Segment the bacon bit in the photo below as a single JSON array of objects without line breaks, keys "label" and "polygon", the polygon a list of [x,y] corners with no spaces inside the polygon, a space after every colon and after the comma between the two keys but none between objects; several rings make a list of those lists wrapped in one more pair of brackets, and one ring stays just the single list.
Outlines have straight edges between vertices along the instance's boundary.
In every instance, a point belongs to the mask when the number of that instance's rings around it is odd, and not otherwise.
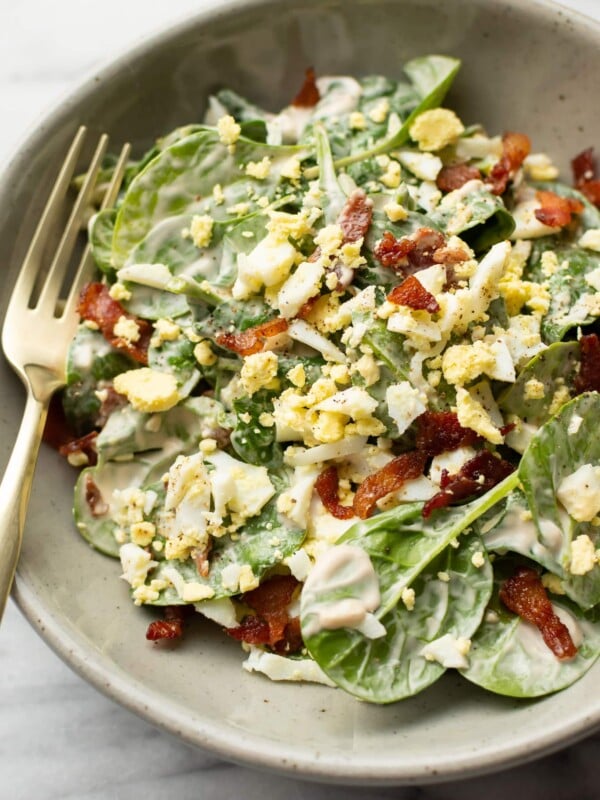
[{"label": "bacon bit", "polygon": [[574,178],[575,187],[584,194],[588,200],[596,206],[600,207],[600,179],[598,179],[597,165],[594,156],[593,148],[590,147],[578,154],[571,162]]},{"label": "bacon bit", "polygon": [[148,627],[146,633],[146,639],[151,641],[166,640],[172,640],[181,638],[183,634],[183,608],[178,606],[166,606],[164,609],[164,619],[151,622]]},{"label": "bacon bit", "polygon": [[245,616],[238,627],[225,630],[232,638],[252,644],[267,644],[278,652],[294,652],[302,646],[302,638],[297,636],[299,626],[289,617],[288,607],[300,583],[291,575],[277,575],[264,582],[258,587],[242,596],[243,601],[257,613]]},{"label": "bacon bit", "polygon": [[286,331],[288,327],[288,321],[282,318],[275,318],[239,333],[233,333],[225,332],[217,335],[216,340],[217,344],[228,349],[233,351],[242,356],[248,356],[260,352],[264,347],[266,340]]},{"label": "bacon bit", "polygon": [[303,85],[293,100],[291,104],[296,107],[309,108],[314,107],[318,102],[320,98],[320,94],[316,82],[316,74],[313,67],[306,69]]},{"label": "bacon bit", "polygon": [[332,465],[320,473],[315,483],[315,488],[323,504],[329,513],[338,519],[351,519],[354,515],[354,511],[352,506],[347,506],[340,504],[338,496],[339,480],[336,466]]},{"label": "bacon bit", "polygon": [[99,517],[105,515],[110,508],[104,500],[98,487],[89,473],[85,477],[85,500],[93,517]]},{"label": "bacon bit", "polygon": [[441,490],[423,505],[422,516],[427,519],[434,510],[446,507],[460,501],[483,494],[496,485],[514,471],[514,467],[508,462],[494,456],[489,450],[482,450],[464,464],[456,475],[450,476],[446,470],[442,470],[442,478],[440,484]]},{"label": "bacon bit", "polygon": [[337,224],[341,227],[343,234],[343,243],[351,243],[366,235],[371,225],[373,212],[373,204],[362,189],[356,189],[348,198],[337,219]]},{"label": "bacon bit", "polygon": [[[82,319],[95,322],[106,340],[114,347],[128,354],[137,362],[145,365],[148,361],[147,352],[150,339],[152,335],[152,325],[148,322],[126,312],[122,305],[110,296],[108,286],[98,282],[88,283],[82,290],[79,298],[78,311]],[[115,325],[122,316],[135,321],[139,329],[140,337],[137,342],[131,342],[120,337],[114,336],[113,330]]]},{"label": "bacon bit", "polygon": [[298,652],[304,647],[301,631],[300,621],[299,617],[293,617],[288,623],[285,628],[283,638],[272,646],[274,651],[281,655],[285,655]]},{"label": "bacon bit", "polygon": [[69,455],[78,454],[85,456],[89,465],[95,465],[97,462],[97,453],[95,443],[99,432],[93,431],[83,436],[65,443],[59,447],[59,454],[68,459]]},{"label": "bacon bit", "polygon": [[[469,259],[469,255],[464,249],[457,247],[444,246],[436,250],[433,255],[434,263],[443,264],[448,267],[461,263]],[[454,279],[452,275],[449,279],[450,280]]]},{"label": "bacon bit", "polygon": [[435,297],[428,291],[413,274],[407,278],[398,286],[394,287],[387,297],[388,301],[400,305],[408,306],[414,310],[424,310],[430,313],[435,313],[441,309]]},{"label": "bacon bit", "polygon": [[480,442],[480,437],[471,429],[462,427],[459,422],[457,414],[449,411],[436,412],[426,411],[417,418],[416,449],[430,456],[434,456],[466,446],[473,446]]},{"label": "bacon bit", "polygon": [[116,392],[111,384],[103,388],[104,398],[102,401],[95,423],[97,428],[102,429],[106,423],[111,413],[121,407],[125,406],[128,402],[126,397]]},{"label": "bacon bit", "polygon": [[509,181],[514,175],[532,149],[529,137],[524,134],[509,132],[503,135],[503,151],[499,160],[492,168],[486,182],[493,194],[502,195],[506,189]]},{"label": "bacon bit", "polygon": [[470,180],[481,179],[481,173],[477,168],[466,163],[459,163],[442,167],[436,179],[436,184],[439,189],[444,192],[449,192],[460,188]]},{"label": "bacon bit", "polygon": [[510,433],[516,428],[516,424],[515,422],[511,422],[499,428],[500,433],[503,437],[508,435]]},{"label": "bacon bit", "polygon": [[43,433],[43,441],[50,445],[50,446],[58,451],[61,446],[66,444],[73,439],[74,433],[69,427],[64,411],[61,398],[59,394],[54,394],[51,399],[47,417]]},{"label": "bacon bit", "polygon": [[589,334],[581,337],[579,341],[580,351],[580,368],[574,382],[575,391],[579,394],[588,391],[600,391],[600,340],[596,334]]},{"label": "bacon bit", "polygon": [[542,223],[551,227],[564,227],[570,223],[573,214],[577,214],[582,212],[584,208],[582,201],[571,198],[562,197],[550,191],[536,191],[536,197],[542,206],[535,210],[535,217]]},{"label": "bacon bit", "polygon": [[577,649],[566,626],[555,613],[539,575],[537,571],[531,567],[521,566],[502,584],[499,594],[502,603],[510,610],[526,621],[536,626],[540,632],[546,645],[559,660],[566,660],[576,657]]},{"label": "bacon bit", "polygon": [[210,563],[209,559],[212,549],[213,540],[209,539],[206,545],[202,548],[197,548],[191,551],[191,555],[195,563],[199,575],[204,578],[208,577],[210,569]]},{"label": "bacon bit", "polygon": [[423,473],[427,457],[425,453],[411,451],[395,458],[385,466],[362,481],[355,494],[353,505],[354,513],[362,519],[368,518],[375,509],[377,501],[392,492],[399,490],[406,481],[420,477]]},{"label": "bacon bit", "polygon": [[296,319],[307,319],[314,307],[318,300],[320,295],[317,294],[307,300],[301,307],[296,315]]},{"label": "bacon bit", "polygon": [[388,230],[384,233],[383,237],[374,250],[374,254],[383,266],[391,268],[398,272],[407,276],[436,263],[435,255],[445,244],[444,236],[439,232],[427,227],[418,228],[412,235],[396,239]]}]

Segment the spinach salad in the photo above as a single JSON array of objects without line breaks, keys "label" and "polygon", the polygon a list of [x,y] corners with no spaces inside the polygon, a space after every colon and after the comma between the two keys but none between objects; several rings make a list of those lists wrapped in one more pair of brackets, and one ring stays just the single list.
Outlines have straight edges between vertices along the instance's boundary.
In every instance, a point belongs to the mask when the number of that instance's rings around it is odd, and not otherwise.
[{"label": "spinach salad", "polygon": [[[63,407],[75,439],[61,449],[81,471],[75,490],[74,513],[78,531],[98,551],[119,558],[134,604],[158,607],[146,637],[154,640],[180,637],[186,611],[194,610],[223,628],[246,650],[245,668],[279,680],[311,680],[339,687],[368,702],[389,703],[418,693],[451,668],[491,692],[531,698],[564,688],[584,674],[599,655],[600,441],[595,436],[600,415],[600,218],[591,150],[575,159],[576,189],[557,181],[558,171],[546,154],[532,153],[527,135],[511,132],[490,137],[479,125],[467,126],[442,102],[460,66],[456,59],[432,55],[406,63],[402,77],[315,77],[311,69],[294,102],[278,114],[268,113],[227,88],[210,98],[205,120],[168,133],[140,161],[130,163],[116,207],[93,214],[88,237],[101,276],[81,292],[79,328],[70,349]],[[115,164],[106,161],[101,178],[109,180]]]}]

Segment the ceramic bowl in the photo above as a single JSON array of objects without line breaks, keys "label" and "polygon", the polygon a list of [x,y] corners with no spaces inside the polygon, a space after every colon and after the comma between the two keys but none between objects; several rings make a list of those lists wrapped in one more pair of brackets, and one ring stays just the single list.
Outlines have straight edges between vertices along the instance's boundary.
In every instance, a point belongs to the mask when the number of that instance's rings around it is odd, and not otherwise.
[{"label": "ceramic bowl", "polygon": [[[529,703],[487,694],[452,674],[414,698],[388,707],[371,706],[323,686],[275,684],[242,671],[238,645],[201,621],[177,650],[150,647],[143,636],[151,613],[132,606],[117,563],[92,551],[75,532],[70,512],[74,471],[46,448],[39,461],[15,589],[16,600],[43,638],[87,681],[132,710],[188,742],[239,762],[313,779],[366,784],[422,783],[489,771],[537,757],[589,733],[600,723],[599,666],[567,691]],[[306,66],[313,65],[318,73],[398,74],[404,61],[433,51],[461,57],[464,63],[450,100],[467,123],[482,121],[490,131],[516,130],[531,133],[536,150],[550,152],[568,176],[568,158],[598,139],[597,77],[600,73],[600,26],[551,3],[519,0],[263,0],[225,2],[152,39],[95,74],[38,126],[8,166],[0,187],[0,298],[5,302],[59,160],[79,123],[110,132],[115,148],[123,139],[132,141],[139,152],[157,136],[180,124],[199,119],[210,90],[228,85],[274,111],[294,95]],[[0,468],[6,463],[23,407],[23,390],[4,361],[0,363]]]}]

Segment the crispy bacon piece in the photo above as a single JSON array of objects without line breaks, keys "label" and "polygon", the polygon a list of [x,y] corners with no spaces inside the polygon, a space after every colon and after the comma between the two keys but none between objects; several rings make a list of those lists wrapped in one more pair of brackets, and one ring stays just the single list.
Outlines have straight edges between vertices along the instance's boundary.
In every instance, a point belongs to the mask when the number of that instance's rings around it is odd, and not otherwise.
[{"label": "crispy bacon piece", "polygon": [[542,223],[551,227],[564,227],[570,223],[573,214],[577,214],[582,212],[584,207],[582,202],[573,198],[561,197],[552,191],[536,191],[536,196],[542,207],[535,210],[535,217]]},{"label": "crispy bacon piece", "polygon": [[87,458],[87,465],[95,465],[97,462],[97,454],[95,442],[99,432],[93,431],[83,436],[69,441],[63,444],[59,447],[59,454],[67,458],[71,455],[79,453]]},{"label": "crispy bacon piece", "polygon": [[437,251],[444,247],[445,241],[443,234],[428,227],[421,227],[409,236],[396,239],[389,231],[385,232],[381,240],[375,248],[374,253],[383,266],[391,268],[406,276],[413,274],[436,263],[435,255]]},{"label": "crispy bacon piece", "polygon": [[336,466],[332,465],[320,473],[315,483],[315,488],[323,504],[329,513],[338,519],[351,519],[354,515],[354,511],[352,506],[347,506],[340,504],[338,496],[339,480]]},{"label": "crispy bacon piece", "polygon": [[283,638],[274,644],[272,647],[275,652],[281,655],[285,655],[298,652],[303,648],[304,644],[302,637],[299,617],[295,617],[290,619],[285,628]]},{"label": "crispy bacon piece", "polygon": [[368,518],[375,509],[377,501],[392,492],[399,490],[405,482],[419,477],[423,473],[427,457],[425,453],[412,451],[396,457],[381,469],[367,477],[359,486],[355,495],[353,505],[354,513],[362,519]]},{"label": "crispy bacon piece", "polygon": [[398,286],[394,287],[387,297],[390,302],[400,305],[407,306],[415,310],[424,310],[430,313],[434,313],[440,310],[440,306],[434,296],[428,291],[425,288],[416,277],[413,275],[408,277]]},{"label": "crispy bacon piece", "polygon": [[361,189],[356,189],[348,198],[337,219],[337,223],[341,228],[344,235],[343,243],[351,243],[356,241],[360,238],[366,236],[372,221],[373,209],[372,201],[367,196],[365,192]]},{"label": "crispy bacon piece", "polygon": [[87,474],[85,480],[85,500],[93,517],[99,517],[105,515],[110,508],[104,500],[98,487],[90,474]]},{"label": "crispy bacon piece", "polygon": [[319,298],[319,294],[317,294],[307,300],[301,307],[296,315],[296,319],[307,319],[314,307]]},{"label": "crispy bacon piece", "polygon": [[467,461],[456,475],[450,477],[445,469],[442,473],[441,490],[423,505],[422,516],[427,519],[434,510],[446,507],[460,501],[483,494],[501,481],[514,471],[514,467],[508,462],[494,456],[489,450],[482,450],[473,457]]},{"label": "crispy bacon piece", "polygon": [[460,188],[470,180],[481,179],[481,173],[477,168],[466,163],[460,163],[442,167],[436,179],[436,184],[439,189],[444,192],[449,192]]},{"label": "crispy bacon piece", "polygon": [[217,335],[216,340],[217,344],[228,349],[233,351],[242,356],[247,356],[260,352],[263,348],[265,343],[268,339],[286,331],[288,327],[288,322],[283,318],[275,318],[239,333],[224,332]]},{"label": "crispy bacon piece", "polygon": [[111,413],[121,407],[127,404],[127,398],[115,391],[111,383],[102,389],[104,395],[95,423],[98,428],[102,429],[106,423]]},{"label": "crispy bacon piece", "polygon": [[575,187],[581,191],[591,203],[600,207],[600,179],[598,178],[597,165],[594,156],[593,148],[588,148],[576,156],[571,162],[574,178]]},{"label": "crispy bacon piece", "polygon": [[[449,267],[451,267],[456,264],[461,263],[469,259],[468,253],[462,247],[452,247],[447,245],[437,249],[433,255],[434,262],[438,264],[443,264]],[[448,280],[452,281],[452,275]],[[447,272],[451,272],[448,269]]]},{"label": "crispy bacon piece", "polygon": [[148,627],[146,633],[146,639],[151,641],[166,640],[172,640],[181,638],[183,634],[183,608],[179,606],[166,606],[164,609],[164,619],[151,622]]},{"label": "crispy bacon piece", "polygon": [[[91,321],[97,324],[104,337],[112,346],[126,353],[139,363],[147,364],[147,354],[149,342],[152,334],[152,325],[148,322],[128,313],[121,304],[110,296],[108,286],[98,282],[93,282],[88,284],[82,289],[79,300],[78,311],[82,319]],[[134,321],[139,328],[140,337],[135,343],[114,335],[113,329],[115,325],[122,316]]]},{"label": "crispy bacon piece", "polygon": [[196,548],[192,550],[191,555],[195,563],[199,575],[204,578],[208,577],[210,569],[210,562],[209,560],[212,549],[212,539],[209,539],[206,545],[202,548]]},{"label": "crispy bacon piece", "polygon": [[600,391],[600,340],[596,334],[589,334],[581,337],[579,341],[580,351],[580,368],[574,382],[575,389],[578,394],[588,391]]},{"label": "crispy bacon piece", "polygon": [[225,630],[233,638],[253,644],[267,644],[278,652],[294,652],[302,646],[302,641],[298,634],[298,625],[289,617],[288,608],[299,583],[292,575],[279,575],[271,578],[255,589],[243,595],[243,601],[257,613],[245,616],[238,627]]},{"label": "crispy bacon piece", "polygon": [[555,613],[542,582],[539,573],[531,567],[521,566],[502,584],[499,594],[501,600],[504,605],[520,617],[538,628],[546,645],[559,660],[566,660],[576,657],[577,649],[566,626]]},{"label": "crispy bacon piece", "polygon": [[309,108],[314,107],[318,102],[320,98],[320,94],[316,82],[316,74],[314,69],[311,67],[306,69],[303,85],[291,103],[294,107]]},{"label": "crispy bacon piece", "polygon": [[504,133],[503,140],[503,151],[499,160],[492,168],[486,182],[489,186],[492,193],[499,195],[503,194],[508,184],[531,150],[531,145],[528,135],[513,132]]},{"label": "crispy bacon piece", "polygon": [[448,411],[437,412],[426,411],[417,418],[416,450],[426,453],[430,457],[465,446],[472,446],[480,442],[480,438],[472,429],[461,427],[456,413]]}]

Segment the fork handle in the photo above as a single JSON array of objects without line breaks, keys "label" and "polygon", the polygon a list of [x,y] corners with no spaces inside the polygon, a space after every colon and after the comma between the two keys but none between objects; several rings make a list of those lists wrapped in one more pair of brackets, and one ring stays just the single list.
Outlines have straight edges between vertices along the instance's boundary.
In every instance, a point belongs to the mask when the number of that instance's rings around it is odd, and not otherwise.
[{"label": "fork handle", "polygon": [[10,592],[20,552],[27,506],[37,457],[48,409],[49,399],[40,401],[28,392],[23,418],[14,447],[0,486],[0,620],[2,616]]}]

